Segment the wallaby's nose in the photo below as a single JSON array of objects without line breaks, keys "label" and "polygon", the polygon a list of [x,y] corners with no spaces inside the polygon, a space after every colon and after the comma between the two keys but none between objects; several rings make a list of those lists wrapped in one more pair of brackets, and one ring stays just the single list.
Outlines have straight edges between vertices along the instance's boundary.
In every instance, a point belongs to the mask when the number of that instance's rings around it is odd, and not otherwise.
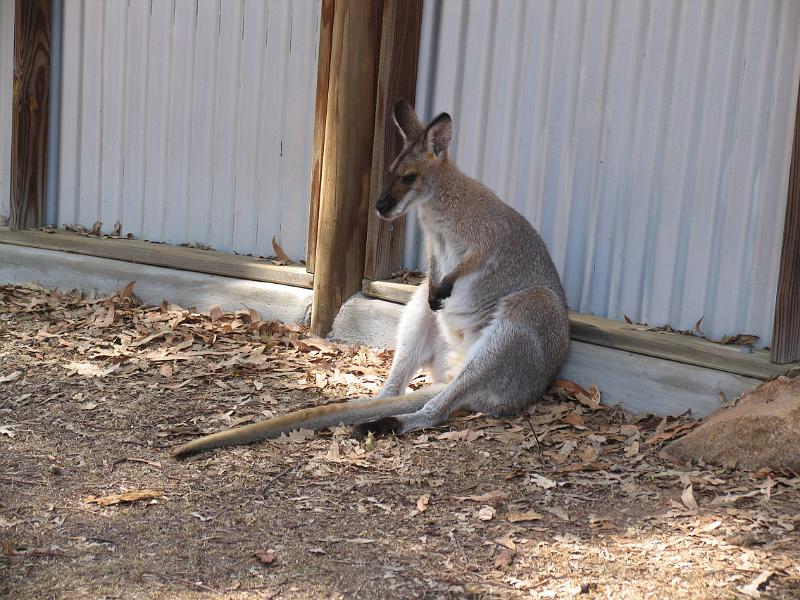
[{"label": "wallaby's nose", "polygon": [[390,207],[390,200],[388,194],[385,192],[380,196],[375,205],[378,212],[383,216]]}]

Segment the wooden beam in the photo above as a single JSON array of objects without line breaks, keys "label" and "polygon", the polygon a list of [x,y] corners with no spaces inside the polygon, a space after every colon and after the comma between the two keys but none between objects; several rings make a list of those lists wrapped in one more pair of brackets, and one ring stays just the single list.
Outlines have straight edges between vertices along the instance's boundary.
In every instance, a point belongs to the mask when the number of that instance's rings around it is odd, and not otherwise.
[{"label": "wooden beam", "polygon": [[307,237],[306,268],[309,273],[313,273],[315,269],[315,258],[317,243],[319,216],[319,206],[322,172],[322,163],[325,135],[325,128],[329,82],[332,34],[333,34],[334,0],[322,0],[318,58],[318,66],[315,102],[315,116],[312,153],[311,189],[310,198],[308,232]]},{"label": "wooden beam", "polygon": [[49,93],[51,25],[51,0],[16,0],[15,12],[14,45],[11,167],[11,196],[10,225],[12,229],[18,229],[41,226],[44,212],[46,168],[47,129]]},{"label": "wooden beam", "polygon": [[[384,6],[376,103],[370,195],[371,202],[378,198],[385,185],[385,179],[388,168],[402,148],[402,140],[392,121],[392,108],[398,97],[404,97],[413,104],[415,98],[422,12],[422,0],[385,0]],[[370,206],[365,269],[365,277],[373,280],[386,278],[401,267],[405,226],[405,218],[398,219],[390,223],[382,220]]]},{"label": "wooden beam", "polygon": [[798,93],[796,118],[789,179],[786,213],[776,300],[771,358],[776,363],[786,363],[800,360],[800,88]]},{"label": "wooden beam", "polygon": [[[771,361],[767,350],[755,350],[745,353],[737,345],[724,345],[694,336],[645,330],[638,326],[619,321],[574,312],[570,312],[571,339],[597,345],[673,361],[764,380],[783,375],[800,375],[800,363],[777,365]],[[362,282],[364,295],[401,304],[407,304],[417,286],[387,281],[371,281],[366,279]]]},{"label": "wooden beam", "polygon": [[372,154],[376,87],[382,8],[382,0],[334,0],[332,43],[319,206],[319,221],[314,263],[315,274],[311,330],[315,335],[324,336],[329,332],[337,312],[346,299],[360,289],[364,268]]},{"label": "wooden beam", "polygon": [[0,244],[6,244],[51,250],[128,262],[204,273],[234,278],[282,284],[298,287],[311,288],[313,284],[313,275],[307,273],[303,267],[298,265],[275,265],[266,260],[221,252],[121,238],[103,238],[81,235],[61,230],[51,233],[33,230],[15,232],[0,227]]}]

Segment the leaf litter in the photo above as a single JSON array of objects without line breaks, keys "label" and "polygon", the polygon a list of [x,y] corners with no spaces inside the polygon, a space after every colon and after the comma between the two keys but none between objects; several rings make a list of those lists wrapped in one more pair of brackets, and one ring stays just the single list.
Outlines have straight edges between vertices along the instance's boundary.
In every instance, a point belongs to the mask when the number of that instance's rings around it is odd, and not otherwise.
[{"label": "leaf litter", "polygon": [[799,515],[800,477],[792,472],[749,472],[704,464],[677,464],[660,454],[661,446],[696,426],[690,416],[632,415],[602,402],[602,390],[560,379],[529,412],[511,420],[464,414],[441,428],[400,437],[352,439],[344,426],[326,432],[296,431],[271,442],[211,452],[180,463],[168,457],[168,448],[206,433],[306,407],[376,394],[388,370],[393,353],[312,338],[304,327],[263,320],[255,309],[198,311],[163,302],[156,307],[139,303],[133,282],[111,297],[88,296],[33,286],[0,286],[1,478],[4,493],[0,507],[0,595],[7,597],[164,597],[438,597],[654,597],[689,598],[746,597],[792,598],[800,582]]}]

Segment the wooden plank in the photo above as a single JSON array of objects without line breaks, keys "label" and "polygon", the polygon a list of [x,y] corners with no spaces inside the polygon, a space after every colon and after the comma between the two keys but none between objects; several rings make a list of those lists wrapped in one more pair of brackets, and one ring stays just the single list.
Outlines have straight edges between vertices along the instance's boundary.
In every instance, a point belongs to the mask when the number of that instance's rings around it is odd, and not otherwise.
[{"label": "wooden plank", "polygon": [[370,194],[370,203],[365,270],[365,277],[375,280],[388,277],[400,268],[404,246],[405,217],[389,222],[382,220],[371,206],[383,190],[388,169],[394,159],[402,149],[402,139],[392,121],[392,108],[397,98],[404,97],[413,103],[415,97],[422,14],[422,0],[385,0],[383,16],[378,81],[377,85]]},{"label": "wooden plank", "polygon": [[318,234],[315,256],[315,278],[311,330],[316,335],[324,336],[329,332],[334,319],[344,301],[360,289],[364,266],[375,107],[375,91],[379,50],[382,2],[378,0],[337,0],[334,7],[334,20],[320,197]]},{"label": "wooden plank", "polygon": [[51,0],[16,0],[15,10],[12,125],[10,226],[16,230],[31,227],[41,226],[44,213],[47,149],[47,135],[50,65],[51,15]]},{"label": "wooden plank", "polygon": [[368,296],[398,303],[405,304],[410,301],[412,295],[417,286],[412,285],[397,283],[389,281],[373,281],[365,278],[362,282],[362,292]]},{"label": "wooden plank", "polygon": [[34,282],[45,287],[66,290],[75,289],[86,292],[94,290],[101,294],[113,293],[131,281],[135,281],[134,293],[141,301],[157,305],[164,299],[184,307],[207,311],[214,305],[219,305],[225,312],[251,308],[256,309],[262,319],[289,322],[307,323],[311,299],[311,290],[266,282],[235,279],[195,272],[177,270],[33,248],[0,243],[0,282]]},{"label": "wooden plank", "polygon": [[315,102],[315,117],[312,150],[312,165],[306,260],[308,272],[313,273],[315,269],[315,255],[316,251],[319,217],[319,207],[322,171],[322,159],[324,146],[330,69],[331,45],[333,30],[334,8],[334,0],[322,0]]},{"label": "wooden plank", "polygon": [[738,374],[743,376],[766,379],[786,373],[789,369],[771,362],[767,350],[753,350],[749,352],[738,345],[724,345],[701,338],[687,335],[640,330],[626,323],[577,313],[570,313],[572,339],[636,353]]},{"label": "wooden plank", "polygon": [[778,363],[786,363],[800,360],[800,89],[798,95],[794,137],[791,162],[785,219],[773,330],[772,360]]},{"label": "wooden plank", "polygon": [[[769,352],[765,350],[754,350],[746,354],[739,346],[718,344],[698,337],[652,331],[644,331],[626,323],[579,313],[570,312],[571,339],[598,345],[650,356],[765,380],[783,374],[800,373],[800,363],[778,365],[770,361]],[[369,296],[404,304],[409,301],[416,286],[385,281],[372,281],[365,279],[362,283],[363,294]]]},{"label": "wooden plank", "polygon": [[298,287],[311,288],[313,284],[313,276],[307,273],[302,266],[289,265],[281,266],[249,257],[193,248],[174,246],[136,240],[88,237],[60,230],[50,234],[38,231],[13,232],[3,228],[0,231],[0,244],[7,244],[52,250],[151,265],[257,281],[277,283]]}]

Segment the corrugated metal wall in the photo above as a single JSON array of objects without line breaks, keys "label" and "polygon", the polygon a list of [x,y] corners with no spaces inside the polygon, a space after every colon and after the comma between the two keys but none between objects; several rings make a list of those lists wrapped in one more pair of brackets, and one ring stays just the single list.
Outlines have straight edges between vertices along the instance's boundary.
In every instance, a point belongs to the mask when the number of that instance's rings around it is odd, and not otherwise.
[{"label": "corrugated metal wall", "polygon": [[11,83],[13,76],[13,41],[15,0],[0,0],[0,82],[7,82],[0,85],[0,223],[10,216],[10,157],[12,126],[12,113],[11,115],[13,89]]},{"label": "corrugated metal wall", "polygon": [[118,219],[125,233],[132,232],[136,237],[173,243],[200,242],[220,250],[272,255],[271,240],[275,234],[290,257],[304,258],[306,233],[320,4],[320,0],[132,0],[126,1],[66,0],[64,14],[63,67],[58,222],[90,226],[99,219],[108,231]]},{"label": "corrugated metal wall", "polygon": [[[465,172],[480,179],[531,220],[544,237],[563,278],[571,308],[585,313],[691,329],[702,316],[704,332],[710,337],[746,332],[770,340],[800,63],[800,3],[795,0],[710,1],[570,0],[426,0],[416,105],[427,118],[445,109],[455,116],[455,134],[451,155]],[[405,261],[412,265],[419,257],[419,233],[410,234]]]}]

